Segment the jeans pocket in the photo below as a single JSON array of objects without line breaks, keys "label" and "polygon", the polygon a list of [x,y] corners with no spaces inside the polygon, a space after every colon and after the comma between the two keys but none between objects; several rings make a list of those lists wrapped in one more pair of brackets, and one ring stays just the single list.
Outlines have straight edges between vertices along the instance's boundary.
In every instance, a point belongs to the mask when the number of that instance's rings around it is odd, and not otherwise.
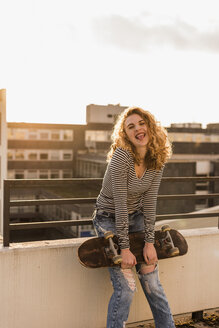
[{"label": "jeans pocket", "polygon": [[115,233],[115,221],[111,218],[105,216],[99,215],[97,214],[93,220],[93,222],[94,228],[98,236],[100,237],[104,236],[104,233],[108,231],[113,231],[111,232]]},{"label": "jeans pocket", "polygon": [[100,226],[95,217],[93,220],[93,224],[96,235],[100,237],[101,236],[103,235],[100,229]]}]

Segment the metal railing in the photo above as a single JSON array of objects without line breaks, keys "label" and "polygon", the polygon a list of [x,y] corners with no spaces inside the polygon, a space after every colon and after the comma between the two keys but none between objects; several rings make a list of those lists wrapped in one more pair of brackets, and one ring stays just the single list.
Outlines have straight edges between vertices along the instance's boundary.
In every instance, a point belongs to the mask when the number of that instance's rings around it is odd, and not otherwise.
[{"label": "metal railing", "polygon": [[[25,206],[49,205],[80,204],[95,203],[96,197],[61,198],[55,199],[44,199],[22,200],[11,200],[11,190],[18,188],[31,188],[60,187],[67,186],[85,188],[84,190],[88,190],[95,185],[97,189],[101,189],[102,179],[98,179],[88,178],[84,179],[80,178],[75,178],[71,179],[35,179],[37,180],[10,179],[4,180],[4,199],[3,222],[3,244],[6,248],[10,243],[10,231],[30,229],[47,228],[54,228],[70,226],[92,225],[92,219],[72,220],[61,220],[38,222],[14,223],[10,222],[10,207]],[[158,199],[164,200],[201,199],[210,199],[219,198],[219,193],[211,193],[209,194],[192,194],[158,195]],[[190,218],[213,217],[219,217],[219,212],[212,213],[191,213],[165,214],[157,215],[156,219],[158,221],[166,219],[183,219]],[[213,177],[163,177],[161,182],[191,182],[196,183],[201,181],[208,182],[206,181],[212,182],[219,181],[219,176],[215,176]]]}]

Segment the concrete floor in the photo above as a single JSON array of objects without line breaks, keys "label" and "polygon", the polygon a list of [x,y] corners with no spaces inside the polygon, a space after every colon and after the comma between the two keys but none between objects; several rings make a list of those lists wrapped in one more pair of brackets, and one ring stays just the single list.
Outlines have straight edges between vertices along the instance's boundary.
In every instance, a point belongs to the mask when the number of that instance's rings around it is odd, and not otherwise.
[{"label": "concrete floor", "polygon": [[[215,327],[219,328],[219,308],[211,310],[205,311],[204,310],[203,320],[196,321],[192,320],[192,315],[191,313],[184,315],[182,315],[174,316],[174,320],[175,322],[176,328],[198,328]],[[155,328],[153,321],[149,320],[151,321],[140,322],[142,323],[131,324],[127,325],[127,328]]]}]

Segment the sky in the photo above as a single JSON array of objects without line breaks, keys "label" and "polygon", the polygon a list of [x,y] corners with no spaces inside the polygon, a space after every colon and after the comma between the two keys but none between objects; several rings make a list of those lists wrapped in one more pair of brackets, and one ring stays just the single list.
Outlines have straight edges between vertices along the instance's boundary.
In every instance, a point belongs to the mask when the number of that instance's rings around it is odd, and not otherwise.
[{"label": "sky", "polygon": [[218,0],[106,0],[0,0],[0,89],[7,89],[7,122],[28,122],[82,124],[86,124],[86,105],[91,104],[105,105],[110,104],[119,104],[123,106],[139,106],[151,112],[162,125],[168,126],[172,123],[191,122],[202,123],[204,128],[208,123],[219,123],[219,29]]}]

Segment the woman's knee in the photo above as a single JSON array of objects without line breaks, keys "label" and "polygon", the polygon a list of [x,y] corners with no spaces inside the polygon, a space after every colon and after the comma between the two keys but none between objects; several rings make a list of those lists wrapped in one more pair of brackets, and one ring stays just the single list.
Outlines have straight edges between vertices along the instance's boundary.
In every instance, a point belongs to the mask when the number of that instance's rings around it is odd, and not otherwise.
[{"label": "woman's knee", "polygon": [[[151,272],[141,273],[139,273],[139,277],[141,284],[143,288],[147,293],[148,294],[159,294],[162,289],[162,287],[159,278],[157,263]],[[142,271],[144,272],[144,270]]]},{"label": "woman's knee", "polygon": [[132,270],[130,269],[121,269],[121,271],[129,288],[132,292],[135,292],[136,288],[136,283],[134,274]]},{"label": "woman's knee", "polygon": [[142,275],[150,273],[154,271],[156,267],[156,264],[149,265],[143,264],[142,264],[140,268],[140,274],[142,274]]},{"label": "woman's knee", "polygon": [[136,289],[136,283],[134,274],[132,270],[131,269],[111,268],[108,270],[110,271],[111,279],[115,293],[117,290],[122,296],[125,295],[129,296],[131,298]]}]

